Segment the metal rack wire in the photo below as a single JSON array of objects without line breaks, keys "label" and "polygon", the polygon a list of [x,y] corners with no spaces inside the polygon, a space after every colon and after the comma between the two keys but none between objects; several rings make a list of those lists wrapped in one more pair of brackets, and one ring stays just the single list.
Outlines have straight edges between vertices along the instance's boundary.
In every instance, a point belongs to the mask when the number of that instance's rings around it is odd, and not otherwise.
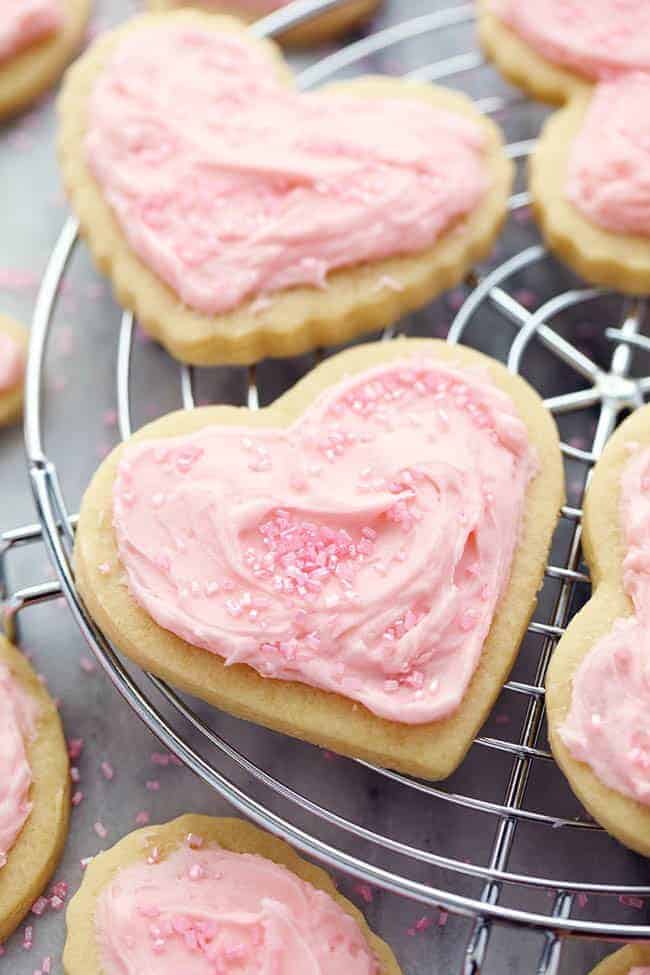
[{"label": "metal rack wire", "polygon": [[[71,555],[75,524],[60,485],[58,468],[47,452],[43,432],[44,376],[48,342],[58,295],[77,243],[77,227],[73,219],[67,221],[49,261],[36,304],[26,384],[25,446],[39,523],[4,532],[0,549],[0,580],[5,559],[19,546],[45,542],[59,580],[14,591],[7,603],[7,625],[27,606],[64,595],[78,625],[111,682],[162,743],[242,813],[328,865],[388,890],[471,918],[472,928],[463,968],[465,975],[479,972],[486,960],[495,921],[539,931],[543,942],[532,972],[548,975],[557,971],[563,936],[574,935],[621,940],[650,939],[650,927],[598,909],[602,898],[650,897],[650,886],[615,882],[607,870],[613,844],[599,827],[585,816],[554,815],[528,805],[531,777],[542,766],[552,777],[552,791],[565,785],[544,742],[544,680],[550,657],[570,618],[576,589],[587,590],[589,580],[580,563],[581,507],[566,505],[560,519],[564,556],[548,566],[539,617],[529,625],[536,656],[532,678],[509,680],[503,694],[523,703],[520,735],[511,739],[487,734],[478,737],[473,749],[509,761],[501,801],[441,785],[431,785],[361,763],[359,771],[390,792],[399,809],[420,803],[432,819],[438,810],[453,809],[462,832],[465,817],[479,816],[483,826],[494,827],[486,857],[479,864],[424,841],[416,843],[366,826],[259,765],[215,728],[208,713],[157,678],[130,670],[91,619],[76,591]],[[565,314],[602,302],[601,291],[572,289],[551,296],[531,312],[518,299],[514,283],[532,269],[540,269],[551,259],[536,243],[519,251],[485,275],[475,271],[467,281],[473,287],[454,320],[447,339],[453,344],[476,334],[476,319],[489,313],[509,345],[508,366],[517,372],[532,343],[543,348],[587,383],[586,387],[546,398],[546,406],[557,416],[597,408],[597,420],[589,448],[563,443],[567,463],[582,467],[585,483],[622,411],[636,408],[650,391],[650,377],[629,378],[634,348],[650,351],[650,341],[641,334],[646,308],[641,301],[623,302],[619,326],[604,332],[614,348],[608,368],[600,367],[555,327]],[[471,25],[472,5],[464,4],[409,20],[342,48],[303,72],[297,81],[305,89],[411,40]],[[511,866],[522,830],[531,828],[551,850],[566,833],[588,839],[599,863],[597,880],[569,861],[570,877],[535,875]],[[129,313],[122,314],[117,353],[116,398],[120,435],[127,438],[132,430],[134,320]],[[271,34],[339,4],[342,0],[301,0],[252,26],[257,34]],[[483,65],[478,52],[468,51],[418,68],[411,77],[457,82]],[[519,94],[482,97],[478,106],[489,115],[525,104]],[[187,409],[194,405],[196,375],[191,368],[180,367],[180,399]],[[258,408],[261,395],[255,367],[247,370],[247,406]],[[575,917],[574,900],[577,894],[595,895],[593,913]],[[509,145],[511,157],[524,160],[531,145],[527,140]],[[528,204],[525,192],[510,200],[514,213]],[[390,341],[395,330],[387,329],[381,337]]]}]

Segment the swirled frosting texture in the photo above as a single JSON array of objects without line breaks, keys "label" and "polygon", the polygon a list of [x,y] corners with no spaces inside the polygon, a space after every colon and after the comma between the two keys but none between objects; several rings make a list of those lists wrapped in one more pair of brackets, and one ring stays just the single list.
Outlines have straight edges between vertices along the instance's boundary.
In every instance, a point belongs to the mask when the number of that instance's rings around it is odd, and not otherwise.
[{"label": "swirled frosting texture", "polygon": [[50,35],[63,26],[64,14],[60,0],[0,0],[0,65],[28,47]]},{"label": "swirled frosting texture", "polygon": [[13,337],[6,333],[0,332],[0,393],[12,390],[21,382],[25,365],[25,358],[23,348]]},{"label": "swirled frosting texture", "polygon": [[0,662],[0,869],[6,862],[7,856],[19,835],[31,811],[29,792],[32,781],[32,775],[25,743],[35,734],[38,708],[33,699],[24,692],[5,665]]},{"label": "swirled frosting texture", "polygon": [[278,80],[277,68],[263,50],[236,34],[175,22],[131,32],[119,45],[96,84],[90,100],[85,145],[90,167],[134,251],[188,306],[204,314],[222,313],[257,295],[302,285],[323,286],[331,269],[424,250],[481,202],[489,186],[482,131],[467,119],[414,99],[363,99],[341,94],[299,94]]},{"label": "swirled frosting texture", "polygon": [[193,849],[183,846],[158,863],[155,857],[121,869],[98,896],[95,913],[96,936],[104,975],[129,975],[142,972],[158,975],[300,975],[378,975],[378,965],[357,923],[328,895],[305,882],[285,868],[257,855],[235,853],[216,848]]},{"label": "swirled frosting texture", "polygon": [[567,188],[567,197],[591,222],[609,231],[650,236],[650,74],[635,72],[597,86],[589,104],[583,124],[574,141],[569,161]]},{"label": "swirled frosting texture", "polygon": [[560,733],[565,744],[575,758],[588,764],[605,785],[646,805],[650,805],[650,450],[644,450],[633,456],[625,467],[621,482],[621,517],[627,552],[623,565],[624,587],[634,606],[634,615],[617,620],[609,633],[597,642],[581,663],[574,676],[570,711]]},{"label": "swirled frosting texture", "polygon": [[114,482],[113,513],[118,549],[132,595],[156,622],[184,639],[222,657],[227,664],[246,663],[265,677],[298,681],[361,701],[375,715],[414,725],[447,716],[458,707],[476,667],[501,593],[506,585],[519,532],[528,482],[535,470],[533,452],[512,401],[483,375],[449,368],[423,356],[371,369],[329,389],[290,428],[211,426],[187,437],[135,443],[125,451]]},{"label": "swirled frosting texture", "polygon": [[491,7],[495,14],[526,42],[548,60],[593,80],[610,77],[615,74],[632,70],[650,70],[650,4],[645,0],[545,0],[539,3],[516,0],[491,0]]}]

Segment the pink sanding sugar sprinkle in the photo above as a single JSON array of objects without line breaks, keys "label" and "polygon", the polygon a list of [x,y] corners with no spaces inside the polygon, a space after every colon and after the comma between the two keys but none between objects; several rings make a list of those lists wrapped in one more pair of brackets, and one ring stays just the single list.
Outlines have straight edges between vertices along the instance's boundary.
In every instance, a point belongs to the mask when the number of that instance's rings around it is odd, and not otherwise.
[{"label": "pink sanding sugar sprinkle", "polygon": [[71,801],[72,805],[76,807],[80,805],[84,798],[84,793],[80,790],[76,790],[72,796]]},{"label": "pink sanding sugar sprinkle", "polygon": [[68,891],[68,883],[62,880],[54,883],[51,888],[50,893],[51,898],[53,897],[57,897],[63,900],[67,897]]},{"label": "pink sanding sugar sprinkle", "polygon": [[433,923],[433,919],[430,915],[426,915],[417,920],[414,926],[416,931],[421,932],[427,930]]},{"label": "pink sanding sugar sprinkle", "polygon": [[30,950],[33,946],[33,928],[31,925],[27,925],[24,930],[23,945],[24,950]]},{"label": "pink sanding sugar sprinkle", "polygon": [[352,890],[367,904],[373,903],[373,893],[372,889],[368,884],[362,883],[357,883]]},{"label": "pink sanding sugar sprinkle", "polygon": [[140,810],[136,815],[135,820],[136,824],[140,826],[147,825],[150,821],[150,814],[145,810]]},{"label": "pink sanding sugar sprinkle", "polygon": [[108,833],[107,829],[101,821],[96,821],[93,826],[94,831],[99,838],[104,839],[107,837]]},{"label": "pink sanding sugar sprinkle", "polygon": [[49,903],[48,899],[41,895],[34,903],[31,908],[31,913],[37,916],[41,916],[47,908]]},{"label": "pink sanding sugar sprinkle", "polygon": [[152,752],[150,758],[152,764],[162,767],[167,767],[170,763],[170,756],[166,753]]},{"label": "pink sanding sugar sprinkle", "polygon": [[68,749],[68,754],[71,760],[75,760],[80,757],[84,747],[84,740],[80,738],[72,738],[67,741]]},{"label": "pink sanding sugar sprinkle", "polygon": [[88,674],[94,673],[96,670],[96,666],[94,662],[87,656],[83,655],[80,659],[80,666],[83,671]]},{"label": "pink sanding sugar sprinkle", "polygon": [[160,790],[160,781],[156,779],[157,780],[147,780],[146,785],[146,789],[153,792]]},{"label": "pink sanding sugar sprinkle", "polygon": [[111,781],[114,777],[115,772],[113,766],[107,761],[103,761],[100,767],[103,775],[106,780]]},{"label": "pink sanding sugar sprinkle", "polygon": [[643,899],[635,896],[622,894],[618,897],[619,902],[624,906],[639,910],[643,909],[645,903]]}]

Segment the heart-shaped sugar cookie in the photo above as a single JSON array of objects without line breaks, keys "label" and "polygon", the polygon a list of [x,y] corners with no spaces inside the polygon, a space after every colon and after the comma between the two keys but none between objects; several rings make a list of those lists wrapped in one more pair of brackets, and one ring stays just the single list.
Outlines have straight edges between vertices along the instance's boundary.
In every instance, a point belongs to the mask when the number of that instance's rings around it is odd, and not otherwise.
[{"label": "heart-shaped sugar cookie", "polygon": [[273,44],[255,39],[236,20],[181,10],[167,15],[146,15],[101,38],[69,74],[62,99],[60,154],[66,186],[98,264],[111,276],[119,301],[136,312],[143,326],[179,358],[196,363],[253,361],[263,356],[295,354],[317,344],[336,344],[366,330],[383,326],[459,279],[469,265],[488,250],[504,217],[512,173],[495,126],[478,114],[466,97],[438,88],[385,78],[359,79],[302,96],[293,90],[288,69]]},{"label": "heart-shaped sugar cookie", "polygon": [[645,975],[650,966],[650,944],[638,943],[625,946],[607,957],[592,971],[589,975],[640,975]]},{"label": "heart-shaped sugar cookie", "polygon": [[593,597],[573,620],[553,655],[547,678],[547,700],[550,742],[555,756],[575,792],[590,813],[617,839],[646,856],[650,856],[650,652],[648,639],[649,583],[648,565],[650,514],[647,494],[650,483],[650,407],[644,407],[627,419],[611,438],[597,466],[585,500],[583,543],[594,586]]},{"label": "heart-shaped sugar cookie", "polygon": [[222,406],[174,414],[148,426],[102,464],[83,500],[75,551],[78,585],[90,612],[115,643],[142,666],[226,710],[329,748],[431,778],[444,777],[458,765],[506,678],[531,613],[562,494],[562,471],[555,428],[536,395],[524,382],[476,352],[432,340],[406,340],[354,349],[326,361],[272,406],[256,413]]},{"label": "heart-shaped sugar cookie", "polygon": [[[2,774],[0,781],[0,941],[4,942],[18,926],[47,885],[58,863],[67,837],[70,808],[70,782],[67,748],[56,706],[43,683],[19,650],[0,635],[0,743]],[[27,778],[28,783],[25,809],[22,793]],[[21,724],[20,735],[16,738],[16,725]],[[9,697],[13,688],[19,695]]]},{"label": "heart-shaped sugar cookie", "polygon": [[56,82],[82,42],[90,11],[90,0],[22,0],[22,2],[4,5],[0,27],[0,120],[11,116],[22,110]]},{"label": "heart-shaped sugar cookie", "polygon": [[565,106],[547,120],[529,162],[529,180],[533,208],[549,247],[574,270],[591,282],[633,294],[650,293],[650,6],[643,0],[570,0],[551,0],[539,7],[510,0],[480,0],[479,33],[484,48],[504,74],[535,97]]}]

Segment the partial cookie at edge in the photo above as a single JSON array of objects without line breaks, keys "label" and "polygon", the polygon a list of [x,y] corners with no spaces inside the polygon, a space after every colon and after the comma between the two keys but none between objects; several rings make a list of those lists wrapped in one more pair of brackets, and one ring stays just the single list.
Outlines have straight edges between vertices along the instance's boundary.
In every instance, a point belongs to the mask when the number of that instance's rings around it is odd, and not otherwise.
[{"label": "partial cookie at edge", "polygon": [[120,869],[142,859],[146,851],[156,847],[163,858],[181,845],[189,832],[232,852],[257,854],[285,867],[301,879],[330,895],[336,902],[358,925],[381,966],[381,975],[401,975],[401,970],[389,946],[370,930],[361,912],[338,892],[331,878],[326,872],[302,859],[287,843],[242,820],[195,815],[185,815],[160,826],[148,827],[128,834],[113,847],[95,857],[87,867],[81,887],[69,905],[67,915],[68,936],[64,950],[63,961],[66,975],[102,975],[94,933],[94,905],[101,891]]},{"label": "partial cookie at edge", "polygon": [[562,104],[591,85],[588,79],[547,60],[505,24],[490,10],[490,0],[477,0],[477,24],[479,41],[485,53],[506,79],[524,90],[531,98],[552,104]]},{"label": "partial cookie at edge", "polygon": [[16,842],[9,852],[6,865],[0,869],[0,944],[14,931],[46,886],[58,863],[67,837],[70,807],[69,771],[66,744],[57,710],[46,689],[20,651],[0,635],[0,663],[7,665],[22,687],[37,701],[39,709],[36,739],[27,743],[27,754],[32,771],[33,781],[30,792],[33,808]]},{"label": "partial cookie at edge", "polygon": [[650,238],[638,235],[609,232],[586,219],[567,197],[566,190],[570,157],[574,140],[580,131],[591,97],[590,89],[575,96],[568,105],[558,111],[547,120],[529,162],[529,184],[533,207],[539,226],[550,248],[572,269],[588,281],[634,295],[650,291]]},{"label": "partial cookie at edge", "polygon": [[91,0],[63,0],[66,17],[65,26],[53,36],[33,45],[4,62],[0,63],[0,121],[20,112],[56,83],[71,59],[81,45],[89,17]]},{"label": "partial cookie at edge", "polygon": [[589,975],[628,975],[633,967],[650,965],[650,943],[646,944],[630,944],[604,959]]},{"label": "partial cookie at edge", "polygon": [[[11,424],[18,420],[22,412],[24,389],[24,378],[17,385],[7,390],[0,390],[0,428]],[[8,316],[0,314],[0,333],[6,333],[18,343],[26,356],[28,344],[28,330],[18,321]]]},{"label": "partial cookie at edge", "polygon": [[597,465],[585,499],[583,529],[583,545],[594,588],[592,598],[573,619],[553,654],[546,681],[546,699],[549,729],[549,739],[554,756],[574,792],[586,808],[605,829],[622,843],[645,856],[650,856],[650,807],[605,786],[588,765],[575,759],[560,737],[559,730],[569,712],[572,692],[572,678],[581,663],[599,639],[609,633],[615,620],[633,614],[632,603],[624,592],[622,568],[626,550],[619,509],[621,474],[630,457],[627,444],[633,443],[645,447],[650,446],[650,406],[646,406],[627,418],[609,441]]}]

